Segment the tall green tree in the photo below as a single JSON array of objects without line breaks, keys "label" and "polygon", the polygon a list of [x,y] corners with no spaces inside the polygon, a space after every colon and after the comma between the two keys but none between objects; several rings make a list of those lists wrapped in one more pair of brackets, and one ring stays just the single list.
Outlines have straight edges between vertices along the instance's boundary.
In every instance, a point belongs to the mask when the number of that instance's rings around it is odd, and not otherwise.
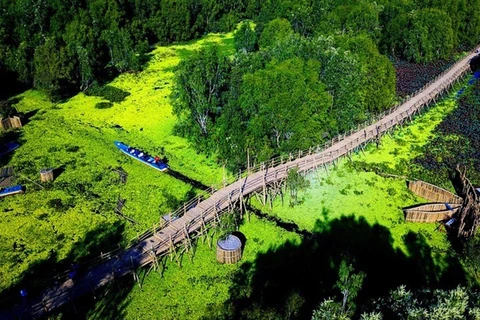
[{"label": "tall green tree", "polygon": [[297,57],[278,63],[274,61],[264,69],[251,74],[245,75],[242,85],[242,93],[240,97],[240,102],[243,112],[248,120],[247,129],[244,135],[252,141],[251,152],[258,161],[265,161],[275,154],[306,148],[321,141],[324,133],[329,131],[328,110],[332,102],[331,96],[326,92],[325,87],[319,79],[320,64],[312,60],[305,62]]},{"label": "tall green tree", "polygon": [[396,93],[396,78],[394,66],[387,57],[380,54],[373,40],[366,34],[362,34],[354,37],[348,36],[339,37],[338,40],[342,47],[354,53],[360,65],[361,85],[360,89],[363,109],[370,112],[375,112],[382,111],[392,106]]},{"label": "tall green tree", "polygon": [[220,114],[225,102],[229,79],[229,73],[231,66],[228,58],[221,56],[217,47],[212,47],[193,54],[181,62],[176,70],[175,79],[175,87],[173,93],[173,111],[181,120],[187,131],[185,133],[189,136],[200,146],[204,146],[213,131],[213,126]]},{"label": "tall green tree", "polygon": [[263,48],[268,47],[280,41],[288,38],[293,32],[292,26],[288,20],[280,18],[277,18],[267,23],[264,28],[260,36],[259,41],[259,46]]},{"label": "tall green tree", "polygon": [[438,9],[427,8],[414,11],[408,14],[404,14],[397,17],[387,26],[387,31],[390,38],[386,43],[389,43],[391,52],[399,54],[408,60],[423,63],[430,62],[439,59],[445,59],[449,58],[454,47],[455,42],[451,19],[447,13]]},{"label": "tall green tree", "polygon": [[134,50],[134,46],[129,34],[126,29],[121,28],[121,30],[115,27],[112,29],[104,30],[101,37],[105,42],[108,48],[110,55],[110,64],[120,72],[135,70],[139,70],[139,61],[137,56]]},{"label": "tall green tree", "polygon": [[60,46],[55,39],[48,38],[44,44],[36,48],[34,56],[34,86],[39,89],[45,92],[53,99],[60,98],[65,87],[68,87],[69,83],[71,83],[71,73],[73,66],[72,60],[68,56],[65,47]]},{"label": "tall green tree", "polygon": [[298,168],[293,168],[288,171],[288,174],[286,180],[286,186],[287,188],[290,192],[290,206],[292,207],[299,203],[298,196],[298,192],[304,190],[310,186],[309,181],[303,176],[298,172]]},{"label": "tall green tree", "polygon": [[252,29],[251,23],[247,22],[243,22],[238,30],[235,32],[234,37],[235,47],[237,51],[240,50],[247,52],[252,52],[256,50],[258,45],[258,41],[256,32]]}]

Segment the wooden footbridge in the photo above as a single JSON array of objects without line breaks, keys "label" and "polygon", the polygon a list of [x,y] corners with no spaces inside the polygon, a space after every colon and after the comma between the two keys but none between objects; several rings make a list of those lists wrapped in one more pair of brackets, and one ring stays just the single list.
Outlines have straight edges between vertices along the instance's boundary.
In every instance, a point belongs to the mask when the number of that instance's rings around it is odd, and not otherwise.
[{"label": "wooden footbridge", "polygon": [[0,317],[4,315],[13,317],[24,316],[38,317],[102,286],[117,278],[130,274],[138,280],[136,269],[148,265],[159,266],[159,257],[169,255],[179,260],[179,253],[190,250],[194,238],[206,233],[209,226],[219,222],[219,216],[235,207],[244,208],[244,199],[255,192],[260,192],[266,202],[267,187],[286,178],[289,170],[296,167],[302,173],[333,163],[343,156],[348,155],[369,142],[377,140],[384,134],[396,126],[410,120],[426,106],[435,102],[469,71],[469,62],[475,55],[474,50],[471,53],[414,94],[414,96],[367,123],[348,133],[337,137],[326,144],[283,157],[279,157],[259,165],[240,175],[236,181],[217,191],[210,190],[210,197],[197,197],[170,215],[170,219],[153,228],[135,241],[125,249],[113,251],[92,261],[78,277],[73,281],[64,275],[56,280],[60,283],[50,287],[36,297],[29,297],[29,303],[5,313],[0,312]]}]

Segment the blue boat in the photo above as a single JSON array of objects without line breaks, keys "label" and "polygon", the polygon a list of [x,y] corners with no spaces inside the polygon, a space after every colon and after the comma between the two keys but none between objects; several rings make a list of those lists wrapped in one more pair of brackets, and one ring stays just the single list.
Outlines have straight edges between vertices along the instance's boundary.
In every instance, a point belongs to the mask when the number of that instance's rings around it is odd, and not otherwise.
[{"label": "blue boat", "polygon": [[151,167],[160,171],[164,171],[168,169],[168,165],[161,161],[156,161],[155,158],[147,154],[142,151],[135,148],[130,147],[118,141],[114,142],[118,149],[127,155]]},{"label": "blue boat", "polygon": [[6,154],[11,152],[16,149],[20,146],[18,143],[13,142],[9,142],[0,147],[0,157]]},{"label": "blue boat", "polygon": [[25,190],[23,186],[19,185],[16,186],[8,187],[7,187],[0,190],[0,197],[2,197],[16,194],[23,193],[24,193]]}]

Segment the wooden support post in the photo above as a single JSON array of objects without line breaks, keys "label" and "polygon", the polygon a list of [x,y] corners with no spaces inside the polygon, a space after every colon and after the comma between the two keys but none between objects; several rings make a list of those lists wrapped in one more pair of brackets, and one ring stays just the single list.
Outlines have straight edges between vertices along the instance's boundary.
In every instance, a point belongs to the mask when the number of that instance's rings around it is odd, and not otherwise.
[{"label": "wooden support post", "polygon": [[208,232],[205,222],[204,217],[202,212],[201,219],[201,231],[202,239],[202,243],[205,243],[205,237],[208,233]]},{"label": "wooden support post", "polygon": [[267,199],[265,198],[267,197],[266,190],[267,192],[266,187],[267,187],[266,184],[266,174],[267,174],[265,170],[265,173],[263,175],[263,200],[262,205],[265,206],[266,204]]},{"label": "wooden support post", "polygon": [[192,244],[187,227],[186,223],[185,222],[183,230],[185,239],[185,248],[188,253],[189,249],[191,249],[192,245]]},{"label": "wooden support post", "polygon": [[171,256],[171,261],[173,261],[173,256],[174,256],[176,260],[179,267],[181,267],[181,262],[178,256],[178,253],[174,244],[171,234],[170,233],[169,240],[169,248]]}]

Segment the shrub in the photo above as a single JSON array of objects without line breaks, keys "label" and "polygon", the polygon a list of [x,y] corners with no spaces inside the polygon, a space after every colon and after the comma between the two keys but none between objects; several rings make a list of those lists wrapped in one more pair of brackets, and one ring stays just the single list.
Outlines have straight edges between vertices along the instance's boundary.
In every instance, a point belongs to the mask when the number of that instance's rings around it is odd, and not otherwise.
[{"label": "shrub", "polygon": [[84,93],[88,96],[98,96],[110,101],[112,103],[119,103],[124,101],[126,97],[127,97],[131,94],[118,88],[111,86],[103,86],[95,85],[91,87]]},{"label": "shrub", "polygon": [[113,105],[113,103],[109,102],[100,102],[95,105],[96,110],[97,109],[107,109],[112,107]]}]

